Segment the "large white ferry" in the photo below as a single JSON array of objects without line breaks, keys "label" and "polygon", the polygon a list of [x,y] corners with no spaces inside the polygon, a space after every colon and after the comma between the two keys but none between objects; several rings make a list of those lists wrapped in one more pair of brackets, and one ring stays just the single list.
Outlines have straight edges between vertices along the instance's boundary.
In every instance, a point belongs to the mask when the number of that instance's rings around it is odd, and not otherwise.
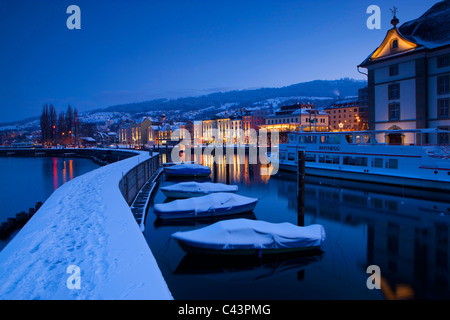
[{"label": "large white ferry", "polygon": [[[333,132],[311,133],[301,132],[288,134],[288,143],[279,145],[279,165],[281,170],[297,172],[298,163],[298,151],[305,151],[305,170],[308,175],[322,176],[340,179],[356,180],[366,182],[397,185],[407,187],[415,187],[431,189],[450,190],[450,145],[431,145],[422,143],[429,134],[448,134],[448,131],[429,129],[412,130],[344,132]],[[406,145],[400,141],[413,141],[413,143]],[[393,145],[392,142],[399,142]]]}]

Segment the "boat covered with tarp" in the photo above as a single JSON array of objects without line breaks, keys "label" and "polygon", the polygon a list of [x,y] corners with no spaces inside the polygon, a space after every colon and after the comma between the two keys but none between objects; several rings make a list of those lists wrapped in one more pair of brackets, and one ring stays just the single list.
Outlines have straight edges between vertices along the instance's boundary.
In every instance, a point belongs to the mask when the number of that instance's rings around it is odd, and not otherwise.
[{"label": "boat covered with tarp", "polygon": [[290,223],[272,223],[263,221],[244,219],[235,219],[218,222],[203,228],[191,231],[183,232],[175,232],[172,236],[186,252],[198,254],[231,255],[254,255],[283,254],[310,251],[321,251],[322,245],[325,240],[326,236],[323,226],[317,224],[304,227],[297,226]]},{"label": "boat covered with tarp", "polygon": [[198,219],[208,217],[213,217],[226,216],[234,214],[241,214],[253,211],[259,199],[242,196],[231,193],[214,193],[205,196],[176,200],[172,202],[154,205],[153,212],[161,219]]},{"label": "boat covered with tarp", "polygon": [[169,186],[165,187],[161,187],[160,189],[164,194],[167,198],[180,199],[184,198],[199,197],[214,193],[219,193],[223,192],[236,193],[239,189],[237,185],[228,185],[220,183],[214,183],[208,182],[200,183],[193,181],[189,182],[183,182]]}]

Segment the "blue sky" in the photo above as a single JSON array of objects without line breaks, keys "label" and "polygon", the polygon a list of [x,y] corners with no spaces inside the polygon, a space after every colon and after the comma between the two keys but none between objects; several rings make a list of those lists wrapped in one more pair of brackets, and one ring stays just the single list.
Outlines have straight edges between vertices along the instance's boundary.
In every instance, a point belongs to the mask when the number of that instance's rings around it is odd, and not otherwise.
[{"label": "blue sky", "polygon": [[[277,87],[319,79],[338,79],[344,77],[364,79],[356,68],[382,41],[390,25],[390,7],[397,6],[400,23],[417,18],[438,1],[432,0],[362,0],[342,1],[320,0],[313,1],[291,0],[131,0],[127,1],[111,0],[0,0],[0,123],[39,115],[44,103],[52,103],[61,111],[70,104],[82,111],[119,104],[144,101],[156,98],[171,98],[237,89],[246,89],[264,87]],[[382,12],[382,30],[370,30],[366,27],[367,9],[371,5],[378,5]],[[81,30],[70,30],[66,27],[67,7],[74,4],[81,8]]]}]

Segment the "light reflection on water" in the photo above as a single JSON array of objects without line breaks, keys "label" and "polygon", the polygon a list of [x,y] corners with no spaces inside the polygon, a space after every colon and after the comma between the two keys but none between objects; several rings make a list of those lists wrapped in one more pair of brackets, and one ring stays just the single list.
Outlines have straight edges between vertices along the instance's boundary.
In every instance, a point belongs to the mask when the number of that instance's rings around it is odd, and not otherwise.
[{"label": "light reflection on water", "polygon": [[[260,199],[252,218],[276,223],[285,222],[323,225],[327,234],[323,254],[319,256],[282,259],[258,262],[239,259],[215,260],[186,255],[170,237],[172,233],[200,228],[209,224],[202,222],[162,225],[155,222],[155,216],[150,209],[148,216],[145,235],[172,293],[176,299],[407,299],[450,299],[449,251],[450,199],[445,194],[429,193],[418,190],[369,185],[360,183],[309,177],[306,184],[304,216],[298,216],[296,174],[282,172],[276,176],[268,177],[260,176],[260,165],[249,165],[245,160],[243,164],[229,166],[229,182],[240,186],[239,194]],[[382,277],[382,290],[369,290],[365,284],[369,276],[366,272],[369,265],[379,265]],[[203,159],[203,164],[210,166],[213,172],[212,181],[226,183],[226,165],[218,165],[215,172],[211,159]],[[152,204],[165,202],[164,195],[159,190]],[[161,186],[175,183],[170,181],[162,181]]]},{"label": "light reflection on water", "polygon": [[[58,187],[76,177],[100,167],[88,159],[52,158],[40,157],[32,158],[0,157],[0,180],[2,183],[0,189],[0,202],[2,205],[2,209],[0,213],[0,223],[6,221],[8,217],[13,217],[18,213],[22,211],[28,211],[28,209],[34,207],[37,201],[44,202]],[[0,251],[6,245],[7,241],[0,241]]]}]

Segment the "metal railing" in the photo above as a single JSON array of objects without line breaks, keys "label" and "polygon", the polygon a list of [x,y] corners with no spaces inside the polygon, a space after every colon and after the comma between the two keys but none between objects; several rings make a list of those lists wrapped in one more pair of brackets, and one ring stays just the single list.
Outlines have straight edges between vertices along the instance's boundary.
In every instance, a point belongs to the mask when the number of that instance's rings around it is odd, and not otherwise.
[{"label": "metal railing", "polygon": [[152,176],[159,168],[159,154],[156,154],[149,159],[139,164],[131,170],[125,175],[123,177],[119,184],[119,188],[123,196],[130,206],[133,202],[133,201],[141,189]]}]

